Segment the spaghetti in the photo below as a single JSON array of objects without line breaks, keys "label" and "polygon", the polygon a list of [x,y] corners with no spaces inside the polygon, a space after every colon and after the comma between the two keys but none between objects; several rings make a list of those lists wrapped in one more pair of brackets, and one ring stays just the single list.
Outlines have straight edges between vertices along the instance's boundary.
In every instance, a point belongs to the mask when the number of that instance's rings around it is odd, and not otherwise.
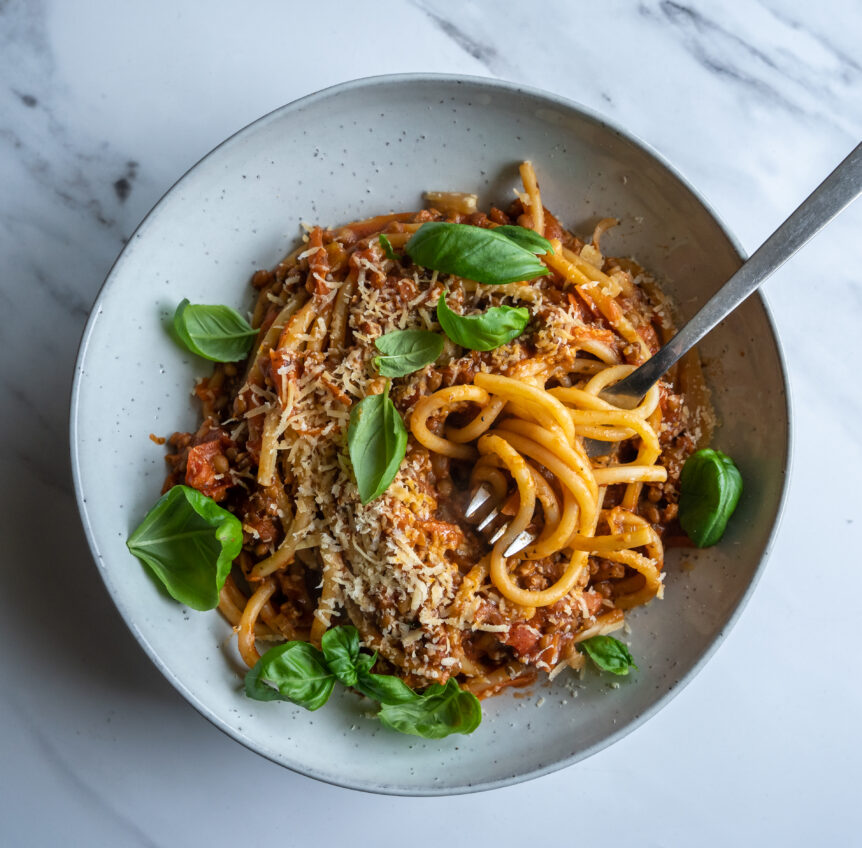
[{"label": "spaghetti", "polygon": [[[379,667],[417,687],[454,678],[481,697],[584,662],[577,642],[621,628],[626,611],[663,595],[663,542],[680,541],[676,518],[679,474],[686,457],[710,438],[710,409],[696,356],[690,356],[655,386],[635,409],[620,409],[600,398],[601,390],[626,376],[674,333],[670,308],[654,281],[632,260],[605,257],[599,241],[615,221],[604,218],[586,243],[564,229],[542,203],[538,183],[529,162],[520,168],[525,190],[507,211],[478,212],[474,195],[434,193],[432,209],[374,217],[330,231],[317,227],[273,271],[257,271],[251,282],[259,292],[251,324],[260,331],[246,366],[220,365],[196,387],[205,418],[198,432],[172,435],[168,487],[182,481],[220,502],[243,521],[244,547],[221,594],[220,612],[236,627],[241,658],[252,667],[264,642],[298,639],[319,644],[324,631],[341,622],[355,624],[365,645],[379,653]],[[448,302],[464,314],[498,305],[527,306],[531,319],[524,334],[488,352],[469,351],[448,341],[436,363],[393,381],[390,396],[410,433],[405,460],[384,495],[362,505],[344,445],[351,407],[386,384],[373,367],[375,339],[397,329],[437,330],[434,306],[445,287]],[[423,268],[396,254],[423,223],[440,220],[490,227],[517,223],[549,239],[555,251],[542,257],[551,273],[531,282],[489,286]],[[496,539],[465,517],[466,504],[481,485],[491,493],[507,524]],[[606,456],[592,460],[583,449],[585,437],[607,443]],[[506,556],[513,541],[526,531],[532,540],[519,554]]]}]

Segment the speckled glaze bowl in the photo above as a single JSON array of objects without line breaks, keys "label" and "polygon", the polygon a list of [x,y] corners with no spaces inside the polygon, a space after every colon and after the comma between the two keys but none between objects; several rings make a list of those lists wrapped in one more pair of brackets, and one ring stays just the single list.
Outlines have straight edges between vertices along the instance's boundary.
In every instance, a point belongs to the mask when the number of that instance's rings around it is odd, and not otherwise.
[{"label": "speckled glaze bowl", "polygon": [[737,516],[718,548],[668,556],[666,597],[631,615],[631,642],[641,670],[611,685],[599,674],[561,676],[517,697],[508,693],[484,703],[484,721],[476,733],[432,742],[390,732],[365,716],[361,700],[343,689],[315,714],[286,703],[250,702],[241,693],[241,669],[224,620],[216,613],[192,613],[161,593],[124,542],[157,498],[165,475],[164,450],[147,437],[196,427],[196,411],[189,389],[207,365],[175,346],[165,326],[180,299],[247,308],[252,300],[248,280],[253,269],[272,267],[297,240],[301,221],[336,224],[382,212],[419,208],[426,188],[479,193],[481,207],[511,199],[519,162],[528,157],[536,165],[546,206],[575,231],[588,232],[598,216],[614,215],[623,221],[602,244],[611,255],[633,255],[658,276],[688,316],[741,264],[741,250],[701,198],[659,156],[622,130],[562,98],[495,80],[413,75],[366,79],[339,85],[280,108],[229,138],[181,178],[146,218],[113,266],[93,310],[80,347],[71,411],[71,452],[80,511],[96,563],[120,612],[143,648],[174,686],[210,721],[248,747],[284,766],[334,784],[390,794],[447,794],[493,788],[543,774],[585,758],[626,734],[664,705],[695,674],[725,635],[749,596],[770,547],[785,488],[789,443],[787,385],[772,324],[762,298],[754,296],[708,337],[701,347],[721,424],[713,444],[735,457],[747,483]]}]

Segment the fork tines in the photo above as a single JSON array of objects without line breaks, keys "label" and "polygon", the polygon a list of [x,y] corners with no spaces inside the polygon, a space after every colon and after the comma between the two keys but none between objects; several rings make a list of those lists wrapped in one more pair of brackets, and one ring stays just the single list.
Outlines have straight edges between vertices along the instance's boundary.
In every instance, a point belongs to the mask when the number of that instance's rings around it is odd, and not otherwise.
[{"label": "fork tines", "polygon": [[[505,534],[509,526],[508,521],[494,527],[501,515],[499,507],[494,504],[493,491],[485,484],[480,484],[464,512],[466,518],[480,518],[476,529],[486,535],[489,544],[493,545]],[[513,540],[504,552],[505,557],[513,556],[535,541],[535,535],[527,531],[523,531]],[[482,515],[484,507],[493,506],[486,514]]]}]

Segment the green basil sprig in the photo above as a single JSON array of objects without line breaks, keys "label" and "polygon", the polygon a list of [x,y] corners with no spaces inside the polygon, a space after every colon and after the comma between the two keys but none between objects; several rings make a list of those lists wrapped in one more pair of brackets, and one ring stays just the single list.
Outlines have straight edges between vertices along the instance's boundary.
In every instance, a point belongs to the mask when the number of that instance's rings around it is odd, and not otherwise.
[{"label": "green basil sprig", "polygon": [[330,629],[325,632],[321,640],[321,645],[326,664],[338,680],[346,686],[355,686],[357,681],[357,665],[360,655],[360,645],[358,632],[355,627],[339,626]]},{"label": "green basil sprig", "polygon": [[547,253],[554,254],[554,249],[550,241],[537,233],[533,230],[514,225],[503,225],[493,229],[496,234],[503,235],[521,247],[536,255],[542,255]]},{"label": "green basil sprig", "polygon": [[400,261],[401,257],[395,253],[390,241],[386,235],[381,233],[379,236],[378,240],[387,258],[393,261]]},{"label": "green basil sprig", "polygon": [[317,710],[325,704],[333,689],[336,677],[329,668],[322,653],[308,642],[290,641],[269,649],[247,674],[245,680],[245,691],[248,697],[261,701],[284,700],[295,703],[311,711]]},{"label": "green basil sprig", "polygon": [[193,353],[209,360],[217,362],[236,362],[246,357],[258,332],[235,310],[228,306],[191,304],[188,299],[183,299],[177,307],[173,320],[174,328],[178,337],[185,347]]},{"label": "green basil sprig", "polygon": [[[417,699],[417,694],[397,676],[371,673],[370,669],[376,660],[376,654],[365,669],[357,669],[357,689],[368,697],[379,702],[383,705],[396,705],[410,702]],[[360,659],[370,656],[362,653]]]},{"label": "green basil sprig", "polygon": [[711,449],[702,449],[691,455],[685,463],[680,478],[679,521],[682,528],[697,547],[706,547],[717,544],[725,532],[727,523],[737,506],[743,487],[741,474],[731,458],[719,451]]},{"label": "green basil sprig", "polygon": [[619,675],[627,675],[630,668],[638,669],[626,645],[613,637],[602,635],[589,638],[577,644],[584,651],[600,669]]},{"label": "green basil sprig", "polygon": [[463,316],[456,313],[446,304],[445,293],[441,293],[437,307],[437,319],[447,336],[455,343],[470,350],[483,351],[491,350],[511,341],[522,334],[529,320],[530,314],[527,308],[506,306],[492,307],[480,315]]},{"label": "green basil sprig", "polygon": [[409,329],[389,332],[375,340],[375,346],[382,355],[373,358],[373,364],[382,376],[391,377],[400,377],[414,372],[435,361],[443,350],[444,340],[439,334],[425,330]]},{"label": "green basil sprig", "polygon": [[393,730],[426,738],[436,739],[445,737],[454,732],[468,734],[473,732],[481,722],[481,708],[477,698],[461,689],[454,679],[450,678],[445,685],[433,684],[416,699],[397,704],[384,704],[378,714],[381,723]]},{"label": "green basil sprig", "polygon": [[408,437],[406,428],[400,415],[389,397],[390,383],[388,379],[383,394],[367,396],[351,409],[348,431],[348,450],[362,503],[366,504],[384,492],[392,482],[405,455]]},{"label": "green basil sprig", "polygon": [[307,643],[293,641],[271,648],[246,675],[245,690],[247,696],[258,701],[287,700],[311,710],[319,709],[330,696],[336,679],[382,704],[377,716],[384,725],[396,731],[428,738],[442,738],[453,733],[472,733],[481,721],[481,708],[477,698],[471,693],[461,690],[456,681],[450,678],[446,685],[434,684],[418,694],[396,676],[370,673],[378,655],[360,651],[357,628],[348,625],[331,628],[322,636],[322,652]]},{"label": "green basil sprig", "polygon": [[174,599],[196,610],[210,610],[218,605],[220,591],[230,570],[232,562],[240,553],[242,542],[242,526],[238,518],[195,489],[178,484],[163,495],[128,539],[127,546],[131,553],[148,566]]},{"label": "green basil sprig", "polygon": [[406,244],[405,251],[416,264],[430,269],[452,274],[486,284],[504,284],[532,279],[549,274],[549,269],[528,249],[497,229],[488,229],[470,225],[442,222],[430,222],[422,225]]}]

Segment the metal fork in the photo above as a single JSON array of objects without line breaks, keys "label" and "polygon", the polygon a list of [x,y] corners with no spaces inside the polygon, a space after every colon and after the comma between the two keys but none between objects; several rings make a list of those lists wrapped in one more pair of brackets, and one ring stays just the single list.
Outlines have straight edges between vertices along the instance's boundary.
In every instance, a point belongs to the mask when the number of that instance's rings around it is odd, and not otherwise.
[{"label": "metal fork", "polygon": [[[493,546],[505,533],[508,528],[508,522],[499,523],[501,515],[500,505],[495,503],[492,491],[484,482],[478,487],[464,513],[467,519],[479,519],[475,528],[485,536],[489,544]],[[512,556],[522,550],[535,541],[536,536],[524,529],[509,545],[504,552],[504,556]]]},{"label": "metal fork", "polygon": [[860,143],[755,252],[667,344],[626,378],[601,392],[599,397],[623,408],[633,408],[641,401],[649,389],[691,348],[753,293],[763,282],[813,236],[862,192],[862,143]]},{"label": "metal fork", "polygon": [[[861,142],[774,232],[667,344],[626,378],[602,391],[599,397],[621,408],[630,409],[638,405],[649,390],[681,357],[752,294],[767,278],[862,192],[862,144]],[[465,511],[465,517],[470,518],[492,503],[493,493],[484,483],[477,490]],[[536,537],[524,530],[508,547],[504,554],[512,556],[532,543]],[[590,457],[605,455],[607,443],[585,438],[584,447]],[[495,505],[482,519],[477,529],[495,526],[500,513]],[[508,525],[498,526],[490,544],[503,536]]]}]

